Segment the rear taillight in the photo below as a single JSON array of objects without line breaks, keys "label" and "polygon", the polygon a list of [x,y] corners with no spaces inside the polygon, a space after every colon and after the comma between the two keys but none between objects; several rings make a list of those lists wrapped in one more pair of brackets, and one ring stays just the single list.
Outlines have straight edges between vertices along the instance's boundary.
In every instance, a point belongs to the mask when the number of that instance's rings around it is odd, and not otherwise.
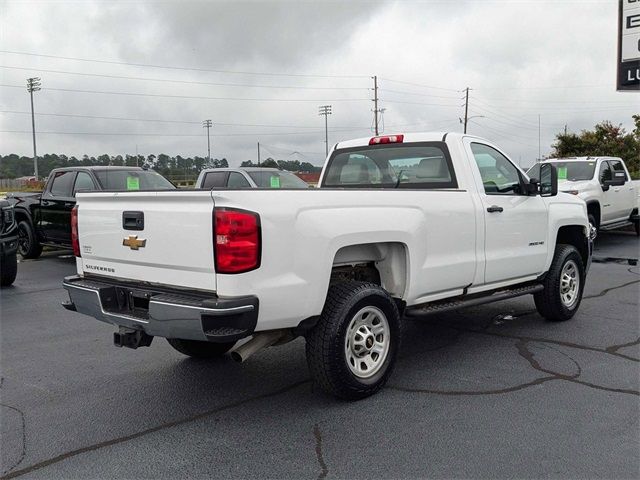
[{"label": "rear taillight", "polygon": [[403,143],[404,135],[400,134],[398,135],[392,135],[373,137],[369,140],[369,145],[387,144],[394,143]]},{"label": "rear taillight", "polygon": [[79,245],[78,226],[78,206],[75,206],[71,212],[71,240],[73,252],[76,257],[81,257],[80,249]]},{"label": "rear taillight", "polygon": [[243,273],[259,267],[260,263],[261,239],[259,216],[255,213],[242,210],[219,208],[214,211],[214,244],[215,266],[216,272],[223,274]]}]

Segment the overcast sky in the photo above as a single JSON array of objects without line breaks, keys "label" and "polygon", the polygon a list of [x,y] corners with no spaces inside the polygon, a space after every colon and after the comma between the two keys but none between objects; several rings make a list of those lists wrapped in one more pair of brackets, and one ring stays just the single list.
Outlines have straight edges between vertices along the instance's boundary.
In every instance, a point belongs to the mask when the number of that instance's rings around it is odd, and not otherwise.
[{"label": "overcast sky", "polygon": [[0,154],[32,155],[30,106],[24,80],[32,75],[42,77],[42,90],[34,94],[38,152],[73,155],[134,154],[207,155],[206,133],[200,122],[211,118],[212,157],[226,157],[232,166],[256,157],[256,142],[262,145],[262,158],[297,159],[320,165],[324,159],[324,118],[318,115],[318,105],[332,104],[333,113],[329,118],[329,142],[372,135],[372,76],[377,74],[385,134],[418,131],[462,131],[463,89],[470,86],[470,116],[469,132],[493,140],[525,167],[538,158],[538,118],[540,114],[542,155],[548,154],[555,134],[565,126],[573,133],[606,119],[632,130],[631,114],[640,112],[640,94],[615,92],[618,0],[359,2],[335,2],[75,1],[0,1]]}]

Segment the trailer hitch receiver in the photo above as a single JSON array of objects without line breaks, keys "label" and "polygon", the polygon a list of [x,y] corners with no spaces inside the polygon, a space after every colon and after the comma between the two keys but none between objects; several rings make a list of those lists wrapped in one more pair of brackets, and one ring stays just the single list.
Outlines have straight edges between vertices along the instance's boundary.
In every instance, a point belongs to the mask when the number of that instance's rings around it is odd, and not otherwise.
[{"label": "trailer hitch receiver", "polygon": [[150,346],[153,339],[153,337],[141,330],[137,330],[124,327],[120,327],[118,332],[114,332],[114,345],[118,347],[125,347],[135,349],[139,347],[146,347]]}]

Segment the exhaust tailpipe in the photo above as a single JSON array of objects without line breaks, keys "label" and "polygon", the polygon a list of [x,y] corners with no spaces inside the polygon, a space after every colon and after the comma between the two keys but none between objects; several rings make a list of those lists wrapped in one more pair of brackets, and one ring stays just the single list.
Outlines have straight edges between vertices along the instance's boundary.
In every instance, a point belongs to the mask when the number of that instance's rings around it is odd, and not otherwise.
[{"label": "exhaust tailpipe", "polygon": [[259,332],[254,334],[252,339],[231,351],[231,355],[232,359],[240,363],[245,361],[256,352],[272,345],[284,336],[286,332],[285,330],[275,330],[271,331]]}]

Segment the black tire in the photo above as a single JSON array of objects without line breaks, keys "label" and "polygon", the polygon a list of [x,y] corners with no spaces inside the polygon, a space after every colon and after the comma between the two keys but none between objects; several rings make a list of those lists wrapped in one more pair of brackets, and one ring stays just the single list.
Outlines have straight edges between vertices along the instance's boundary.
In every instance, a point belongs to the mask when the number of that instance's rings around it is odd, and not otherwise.
[{"label": "black tire", "polygon": [[[351,400],[362,399],[375,393],[385,385],[392,372],[400,345],[401,333],[400,315],[396,304],[386,291],[376,284],[352,281],[331,286],[318,323],[306,336],[306,356],[309,369],[315,383],[328,393],[340,398]],[[348,329],[351,323],[364,308],[369,308],[377,312],[382,312],[386,318],[389,333],[384,339],[382,334],[374,337],[371,345],[366,343],[369,349],[376,342],[388,341],[386,353],[369,378],[362,378],[353,373],[352,368],[357,368],[353,363],[349,366],[346,352],[354,337],[347,342]],[[351,335],[356,335],[360,328],[351,330]],[[373,322],[377,319],[374,313]]]},{"label": "black tire", "polygon": [[179,352],[190,357],[203,359],[219,357],[225,354],[234,346],[236,342],[218,343],[180,339],[170,338],[166,339],[170,345]]},{"label": "black tire", "polygon": [[[558,244],[556,248],[551,266],[543,282],[544,286],[544,290],[533,295],[537,311],[546,319],[552,321],[563,321],[571,319],[579,308],[581,302],[584,289],[585,279],[585,273],[582,258],[576,248],[572,245]],[[564,267],[572,261],[577,271],[576,278],[580,280],[577,288],[577,292],[574,301],[568,305],[561,295],[561,285]]]},{"label": "black tire", "polygon": [[589,214],[588,216],[588,220],[591,225],[595,228],[596,234],[597,235],[599,227],[599,225],[597,224],[595,216],[593,214]]},{"label": "black tire", "polygon": [[16,253],[9,255],[3,255],[0,260],[0,287],[6,287],[12,285],[16,277],[17,273],[17,257]]},{"label": "black tire", "polygon": [[18,252],[24,259],[36,259],[42,254],[42,246],[38,241],[35,232],[30,223],[26,220],[21,220],[18,224]]}]

